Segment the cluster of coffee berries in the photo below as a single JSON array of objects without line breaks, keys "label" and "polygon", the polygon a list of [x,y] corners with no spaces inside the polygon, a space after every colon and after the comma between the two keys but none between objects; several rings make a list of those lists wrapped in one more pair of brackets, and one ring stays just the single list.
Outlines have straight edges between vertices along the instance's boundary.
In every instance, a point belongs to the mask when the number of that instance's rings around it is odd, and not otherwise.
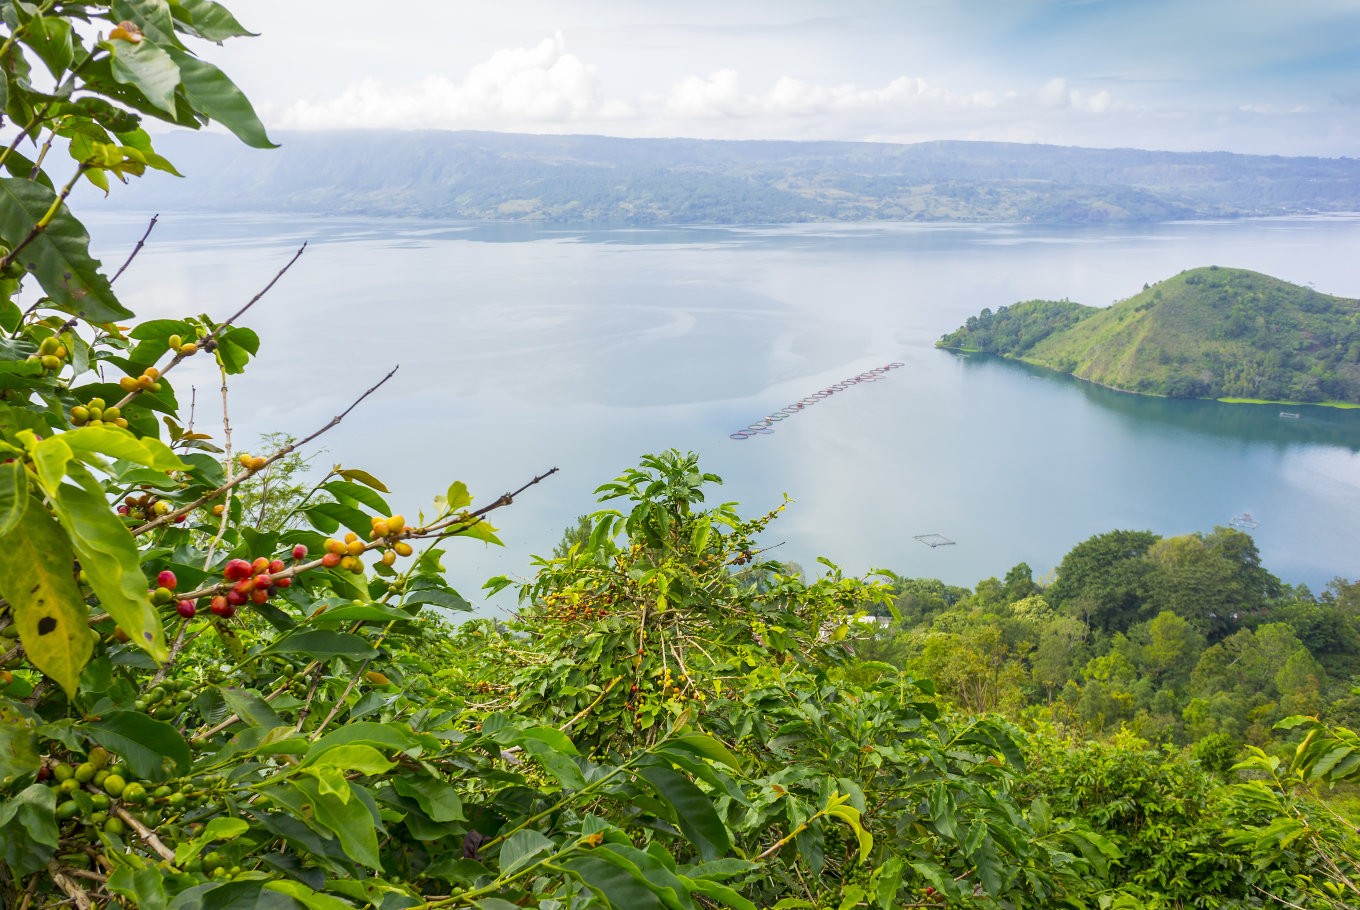
[{"label": "cluster of coffee berries", "polygon": [[398,556],[406,557],[414,553],[411,544],[399,538],[406,529],[404,517],[398,514],[387,517],[373,516],[371,520],[372,529],[370,535],[370,540],[386,542],[389,544],[384,550],[381,557],[382,564],[389,567],[393,565]]},{"label": "cluster of coffee berries", "polygon": [[223,571],[224,580],[231,583],[231,587],[226,593],[214,596],[210,602],[210,609],[216,615],[223,618],[229,618],[235,614],[238,607],[250,602],[261,605],[268,601],[272,588],[286,588],[292,585],[292,576],[274,577],[286,570],[286,564],[280,559],[271,559],[261,556],[252,562],[241,559],[233,559],[227,562]]},{"label": "cluster of coffee berries", "polygon": [[71,422],[75,427],[88,426],[114,425],[124,428],[128,428],[128,422],[121,414],[121,410],[115,406],[108,406],[103,398],[93,398],[85,405],[76,405],[71,408],[69,414]]},{"label": "cluster of coffee berries", "polygon": [[349,531],[343,541],[329,537],[324,544],[325,552],[322,557],[322,565],[327,568],[339,568],[360,575],[364,569],[363,563],[360,557],[367,547],[357,534]]},{"label": "cluster of coffee berries", "polygon": [[661,694],[674,701],[683,702],[690,698],[701,701],[705,699],[701,692],[696,692],[689,696],[686,695],[686,690],[690,688],[687,675],[681,674],[675,678],[669,668],[664,668],[661,682]]},{"label": "cluster of coffee berries", "polygon": [[160,371],[154,367],[147,367],[139,377],[126,376],[119,378],[119,387],[128,394],[139,391],[160,391],[162,387],[160,381]]},{"label": "cluster of coffee berries", "polygon": [[184,342],[179,334],[175,334],[168,337],[168,346],[175,353],[185,357],[191,356],[199,350],[197,343],[193,342]]},{"label": "cluster of coffee berries", "polygon": [[39,363],[44,371],[51,372],[57,372],[65,365],[69,357],[68,347],[55,336],[48,336],[39,343],[38,351],[27,358],[29,362]]},{"label": "cluster of coffee berries", "polygon": [[139,711],[144,711],[156,719],[169,720],[181,713],[196,696],[194,682],[188,679],[171,680],[167,679],[151,687],[146,693],[135,700],[134,707]]},{"label": "cluster of coffee berries", "polygon": [[614,594],[605,594],[570,592],[551,592],[543,597],[543,604],[546,610],[547,618],[565,623],[581,620],[593,620],[603,618],[609,614],[608,606],[614,603]]},{"label": "cluster of coffee berries", "polygon": [[[150,494],[146,493],[139,496],[128,495],[116,510],[119,515],[140,521],[153,517],[160,517],[168,514],[175,509],[169,501],[156,498]],[[175,522],[183,522],[185,518],[184,514],[175,517]]]},{"label": "cluster of coffee berries", "polygon": [[252,456],[246,453],[243,453],[238,456],[238,463],[246,470],[252,472],[256,472],[266,467],[268,463],[268,459],[262,456]]},{"label": "cluster of coffee berries", "polygon": [[[159,572],[156,578],[156,586],[149,592],[152,603],[158,606],[163,606],[175,601],[175,592],[178,582],[174,573],[169,569]],[[196,613],[197,608],[194,600],[180,599],[176,604],[176,613],[186,619],[192,618]]]}]

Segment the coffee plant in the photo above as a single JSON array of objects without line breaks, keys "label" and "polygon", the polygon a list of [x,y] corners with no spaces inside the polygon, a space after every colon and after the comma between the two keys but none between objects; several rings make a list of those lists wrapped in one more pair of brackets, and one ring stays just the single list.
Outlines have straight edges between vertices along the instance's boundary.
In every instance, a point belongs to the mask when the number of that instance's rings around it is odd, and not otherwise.
[{"label": "coffee plant", "polygon": [[854,656],[868,610],[890,602],[882,578],[848,578],[829,562],[816,580],[769,559],[760,541],[784,506],[755,519],[705,500],[721,481],[680,451],[651,455],[598,490],[604,507],[528,579],[492,579],[490,590],[517,589],[521,606],[508,622],[448,620],[470,606],[443,578],[456,537],[499,543],[487,517],[550,475],[551,469],[478,509],[464,484],[452,483],[427,514],[401,515],[374,474],[338,464],[309,488],[288,486],[286,511],[268,512],[273,465],[282,484],[307,448],[394,375],[388,372],[321,428],[289,428],[267,452],[235,452],[225,421],[221,439],[196,431],[174,388],[175,368],[191,357],[210,359],[226,384],[245,372],[263,340],[239,322],[265,292],[232,310],[139,322],[112,289],[147,237],[110,278],[89,253],[89,234],[65,203],[81,179],[107,192],[151,169],[175,173],[142,126],[147,119],[193,128],[216,121],[253,147],[272,145],[248,101],[200,52],[202,45],[250,34],[214,0],[1,0],[0,99],[9,133],[0,180],[0,906],[21,908],[462,908],[835,908],[1128,906],[1115,871],[1126,856],[1113,839],[1039,794],[1022,798],[1025,736],[1002,721],[951,715],[924,681]]}]

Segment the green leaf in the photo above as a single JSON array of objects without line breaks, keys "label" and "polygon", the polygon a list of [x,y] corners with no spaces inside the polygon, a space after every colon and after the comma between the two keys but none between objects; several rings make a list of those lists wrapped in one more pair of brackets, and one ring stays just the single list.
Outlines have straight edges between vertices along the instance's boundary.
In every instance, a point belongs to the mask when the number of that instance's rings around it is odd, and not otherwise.
[{"label": "green leaf", "polygon": [[191,840],[180,843],[175,849],[175,864],[182,865],[200,854],[209,843],[215,840],[232,840],[249,831],[249,824],[242,819],[220,816],[210,820],[200,833]]},{"label": "green leaf", "polygon": [[74,553],[59,524],[49,516],[40,500],[29,496],[22,516],[9,533],[0,538],[0,593],[11,605],[23,646],[34,666],[56,681],[71,697],[77,691],[82,670],[93,650],[92,634],[87,627],[88,611],[74,579]]},{"label": "green leaf", "polygon": [[232,712],[252,726],[262,727],[272,730],[282,726],[284,722],[268,703],[258,694],[248,690],[225,686],[218,689],[223,699]]},{"label": "green leaf", "polygon": [[181,71],[167,50],[146,39],[136,42],[118,39],[103,42],[112,54],[112,76],[116,82],[134,87],[155,107],[173,117],[176,113],[175,91],[181,83]]},{"label": "green leaf", "polygon": [[363,638],[355,634],[328,630],[315,629],[291,633],[276,640],[261,653],[268,654],[299,654],[318,659],[341,657],[353,659],[370,659],[378,656],[378,652]]},{"label": "green leaf", "polygon": [[12,776],[16,777],[36,771],[41,763],[37,750],[37,738],[32,725],[27,719],[0,703],[0,779]]},{"label": "green leaf", "polygon": [[0,539],[10,533],[22,517],[28,498],[27,475],[23,462],[16,458],[0,465]]},{"label": "green leaf", "polygon": [[527,829],[516,832],[506,839],[500,850],[500,876],[505,876],[528,865],[538,856],[544,853],[557,850],[559,846],[553,841],[535,830]]},{"label": "green leaf", "polygon": [[415,800],[430,819],[437,823],[442,823],[465,820],[461,801],[454,787],[442,781],[431,778],[421,778],[399,777],[394,782],[394,789],[402,796]]},{"label": "green leaf", "polygon": [[495,534],[495,529],[489,522],[482,518],[458,530],[453,536],[472,538],[481,540],[487,543],[502,546],[504,545]]},{"label": "green leaf", "polygon": [[758,910],[757,906],[730,887],[708,879],[693,879],[683,878],[684,883],[691,888],[693,892],[703,894],[714,902],[738,910]]},{"label": "green leaf", "polygon": [[228,374],[240,374],[244,371],[250,357],[258,352],[259,344],[258,335],[251,329],[240,327],[234,327],[221,331],[217,337],[216,357]]},{"label": "green leaf", "polygon": [[108,876],[108,890],[129,899],[131,905],[143,910],[165,910],[168,901],[164,886],[164,872],[149,865],[142,866],[120,865]]},{"label": "green leaf", "polygon": [[348,743],[364,743],[383,749],[402,751],[410,749],[415,743],[413,737],[398,724],[387,724],[371,722],[349,724],[328,733],[319,740],[308,750],[308,754],[318,754],[337,745]]},{"label": "green leaf", "polygon": [[573,756],[575,752],[574,746],[570,753],[565,753],[543,739],[526,735],[518,741],[526,753],[538,760],[559,782],[566,789],[579,789],[585,786],[585,779],[577,762]]},{"label": "green leaf", "polygon": [[309,752],[300,768],[316,768],[333,767],[368,775],[377,775],[382,774],[394,767],[395,763],[389,760],[374,747],[366,744],[348,744],[335,746],[317,753]]},{"label": "green leaf", "polygon": [[285,880],[276,880],[265,883],[265,889],[275,891],[292,898],[311,910],[353,910],[352,904],[326,894],[318,892],[297,881]]},{"label": "green leaf", "polygon": [[309,778],[300,778],[290,782],[309,802],[315,813],[315,820],[337,837],[345,854],[353,860],[381,872],[382,868],[378,851],[376,820],[365,802],[357,798],[342,801],[338,796],[322,793],[318,782]]},{"label": "green leaf", "polygon": [[409,612],[383,604],[370,603],[366,604],[351,604],[338,607],[317,615],[309,620],[313,624],[337,622],[349,623],[359,621],[377,622],[412,621],[417,617]]},{"label": "green leaf", "polygon": [[434,605],[448,610],[468,612],[473,609],[471,604],[454,590],[443,588],[430,587],[408,592],[403,599],[403,603],[408,606],[425,605]]},{"label": "green leaf", "polygon": [[189,746],[175,727],[163,721],[156,720],[136,711],[116,711],[105,714],[101,719],[86,724],[84,729],[94,741],[123,757],[134,774],[143,779],[162,780],[165,775],[162,765],[162,757],[171,759],[179,773],[186,773],[190,767],[191,757]]},{"label": "green leaf", "polygon": [[74,51],[72,26],[66,19],[58,17],[35,17],[22,34],[22,42],[33,50],[55,79],[61,79],[73,61]]},{"label": "green leaf", "polygon": [[0,830],[6,833],[0,840],[0,863],[14,876],[21,878],[43,869],[54,854],[58,845],[59,833],[55,817],[57,790],[36,782],[0,805]]},{"label": "green leaf", "polygon": [[566,861],[563,866],[579,877],[586,886],[603,896],[615,910],[660,910],[664,906],[651,889],[640,881],[640,873],[636,877],[613,862],[592,854],[588,854]]},{"label": "green leaf", "polygon": [[131,21],[137,24],[148,38],[160,45],[167,46],[179,45],[171,10],[166,0],[114,0],[111,9],[115,21]]},{"label": "green leaf", "polygon": [[471,504],[473,498],[469,492],[465,483],[461,481],[455,481],[446,491],[444,506],[447,512],[455,512]]},{"label": "green leaf", "polygon": [[186,23],[181,20],[181,28],[203,39],[219,43],[228,38],[254,36],[255,34],[244,28],[226,8],[211,0],[172,0],[172,4],[188,14],[189,21]]},{"label": "green leaf", "polygon": [[265,149],[278,147],[269,138],[251,103],[235,84],[216,67],[179,49],[171,48],[168,53],[178,67],[178,72],[191,105],[209,118],[222,124],[248,146]]},{"label": "green leaf", "polygon": [[365,486],[354,483],[339,481],[332,481],[321,486],[341,503],[353,503],[366,506],[382,516],[391,515],[391,508],[384,499],[374,491]]},{"label": "green leaf", "polygon": [[167,660],[169,655],[159,617],[150,601],[136,543],[106,501],[98,484],[83,468],[73,465],[67,471],[80,485],[62,484],[55,492],[56,512],[75,549],[90,586],[98,597],[102,607],[128,635],[131,641],[158,661]]},{"label": "green leaf", "polygon": [[[74,218],[63,203],[43,231],[20,252],[18,259],[35,274],[44,291],[62,308],[93,323],[106,323],[128,318],[134,315],[119,303],[106,279],[99,271],[100,263],[89,255],[89,237],[81,223]],[[24,239],[57,200],[51,188],[24,179],[0,178],[0,237],[12,248]]]},{"label": "green leaf", "polygon": [[639,774],[671,808],[676,823],[698,850],[705,861],[715,859],[731,850],[731,836],[707,795],[688,779],[669,768],[657,765],[639,768]]},{"label": "green leaf", "polygon": [[[338,502],[324,502],[309,506],[304,510],[315,527],[323,533],[333,533],[336,528],[341,525],[359,535],[361,539],[366,539],[372,530],[371,519],[367,514],[357,509]],[[324,517],[325,521],[318,521],[318,516]]]},{"label": "green leaf", "polygon": [[697,733],[688,733],[673,738],[656,750],[663,755],[668,751],[679,750],[708,759],[737,771],[743,770],[743,765],[740,759],[718,740],[709,735]]},{"label": "green leaf", "polygon": [[62,440],[78,458],[88,461],[90,457],[99,455],[140,464],[157,471],[185,471],[189,467],[181,461],[168,446],[153,437],[139,437],[125,429],[115,426],[73,428],[57,437],[39,443],[39,448],[50,442]]}]

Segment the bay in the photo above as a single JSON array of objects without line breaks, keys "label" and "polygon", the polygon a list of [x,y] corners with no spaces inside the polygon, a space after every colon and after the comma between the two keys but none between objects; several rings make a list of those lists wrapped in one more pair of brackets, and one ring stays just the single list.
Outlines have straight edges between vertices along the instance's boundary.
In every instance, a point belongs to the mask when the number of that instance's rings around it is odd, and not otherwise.
[{"label": "bay", "polygon": [[[901,224],[619,229],[258,215],[164,214],[147,247],[119,284],[124,301],[144,319],[200,311],[222,318],[259,291],[304,240],[309,251],[244,320],[264,338],[260,358],[229,390],[230,417],[237,447],[275,429],[306,436],[398,363],[398,375],[323,439],[317,464],[368,468],[392,485],[394,506],[413,516],[454,480],[464,480],[483,504],[554,465],[562,471],[493,517],[506,548],[454,542],[445,562],[459,590],[475,602],[487,576],[530,572],[530,553],[547,553],[578,514],[597,508],[591,491],[648,452],[672,447],[699,452],[704,466],[728,481],[713,494],[755,515],[777,506],[786,492],[796,501],[765,535],[770,555],[814,569],[821,554],[855,574],[876,567],[968,585],[1024,560],[1041,578],[1077,541],[1119,527],[1169,534],[1206,530],[1250,511],[1264,563],[1285,580],[1319,588],[1334,576],[1360,577],[1360,412],[1318,408],[1252,406],[1139,398],[996,359],[962,357],[933,349],[935,339],[981,309],[1033,298],[1064,298],[1103,306],[1184,269],[1212,264],[1253,269],[1341,296],[1359,297],[1360,216],[1127,226],[937,225]],[[198,429],[221,436],[220,382],[206,364],[193,361],[176,379],[182,403],[194,399]],[[752,438],[734,441],[729,434],[829,385],[892,362],[902,367],[831,395]],[[141,216],[99,214],[90,220],[98,254],[116,266],[146,227]],[[956,543],[931,549],[914,538],[939,533]],[[506,594],[479,609],[510,608]]]}]

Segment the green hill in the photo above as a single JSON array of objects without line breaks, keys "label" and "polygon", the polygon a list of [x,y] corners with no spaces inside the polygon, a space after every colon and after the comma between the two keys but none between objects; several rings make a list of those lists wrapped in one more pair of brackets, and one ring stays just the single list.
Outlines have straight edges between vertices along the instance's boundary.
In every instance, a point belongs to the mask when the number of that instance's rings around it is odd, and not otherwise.
[{"label": "green hill", "polygon": [[968,352],[983,352],[1014,358],[1121,390],[1163,396],[1360,405],[1360,301],[1325,294],[1252,271],[1213,266],[1182,272],[1106,309],[1065,301],[1031,300],[993,311],[986,309],[937,343],[937,347]]}]

